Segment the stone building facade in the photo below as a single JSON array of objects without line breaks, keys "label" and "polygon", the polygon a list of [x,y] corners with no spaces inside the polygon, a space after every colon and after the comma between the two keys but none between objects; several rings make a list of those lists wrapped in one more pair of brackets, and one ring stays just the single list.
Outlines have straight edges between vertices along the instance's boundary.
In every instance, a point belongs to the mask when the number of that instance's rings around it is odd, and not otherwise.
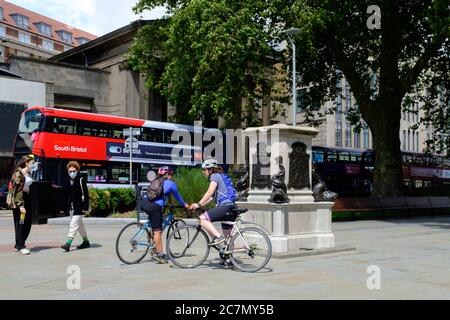
[{"label": "stone building facade", "polygon": [[152,21],[136,21],[126,26],[81,46],[52,57],[44,61],[30,58],[14,57],[10,59],[9,70],[28,80],[39,81],[46,83],[46,106],[136,118],[163,121],[167,120],[168,114],[168,105],[160,95],[145,88],[145,77],[136,72],[123,68],[123,62],[136,33],[139,27]]}]

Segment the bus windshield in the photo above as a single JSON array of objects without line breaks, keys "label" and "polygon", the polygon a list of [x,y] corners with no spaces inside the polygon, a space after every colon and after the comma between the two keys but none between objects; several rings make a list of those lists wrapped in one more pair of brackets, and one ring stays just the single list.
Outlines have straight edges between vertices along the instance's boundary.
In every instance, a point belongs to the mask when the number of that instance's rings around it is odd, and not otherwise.
[{"label": "bus windshield", "polygon": [[39,128],[43,114],[38,110],[31,110],[23,113],[19,124],[18,133],[28,133],[30,134],[37,131]]}]

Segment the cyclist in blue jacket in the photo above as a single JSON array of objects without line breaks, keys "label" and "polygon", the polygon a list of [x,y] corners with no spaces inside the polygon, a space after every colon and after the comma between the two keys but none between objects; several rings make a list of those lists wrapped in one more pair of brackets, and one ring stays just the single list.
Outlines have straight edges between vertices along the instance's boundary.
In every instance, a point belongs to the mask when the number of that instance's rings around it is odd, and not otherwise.
[{"label": "cyclist in blue jacket", "polygon": [[156,249],[155,259],[161,263],[166,263],[168,262],[162,250],[162,236],[161,238],[163,227],[163,214],[162,209],[165,205],[170,194],[174,196],[178,203],[187,209],[189,209],[189,205],[184,201],[178,190],[176,183],[172,181],[173,171],[166,166],[159,168],[157,179],[162,177],[165,178],[163,185],[163,196],[152,201],[149,200],[146,194],[143,196],[140,208],[148,214],[149,220],[153,233],[153,238]]},{"label": "cyclist in blue jacket", "polygon": [[238,206],[236,206],[234,197],[230,197],[227,191],[227,185],[224,177],[223,170],[215,159],[208,159],[202,163],[203,174],[209,179],[210,183],[209,188],[200,201],[191,205],[191,210],[194,210],[200,207],[204,207],[213,200],[216,204],[216,207],[210,210],[208,210],[200,216],[200,225],[214,237],[210,244],[211,245],[217,245],[222,244],[225,240],[224,236],[227,237],[232,230],[232,226],[227,224],[222,224],[223,236],[216,229],[212,223],[216,221],[235,221],[237,217],[237,214],[231,211]]}]

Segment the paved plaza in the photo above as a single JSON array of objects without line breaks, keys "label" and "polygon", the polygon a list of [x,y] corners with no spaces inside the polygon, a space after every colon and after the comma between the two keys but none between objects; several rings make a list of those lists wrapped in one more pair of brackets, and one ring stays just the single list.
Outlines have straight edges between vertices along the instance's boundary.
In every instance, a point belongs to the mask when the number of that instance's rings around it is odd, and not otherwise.
[{"label": "paved plaza", "polygon": [[[208,299],[242,300],[247,299],[273,299],[277,300],[302,299],[450,299],[450,216],[441,216],[394,220],[342,222],[332,224],[338,246],[353,247],[357,250],[331,254],[271,260],[267,268],[255,274],[239,272],[220,266],[216,253],[212,252],[205,264],[193,270],[183,270],[171,265],[159,265],[147,257],[139,264],[130,266],[121,263],[115,255],[115,239],[122,225],[86,225],[93,248],[65,253],[58,247],[66,238],[69,226],[59,225],[47,225],[33,226],[27,245],[31,250],[31,256],[22,256],[12,251],[14,235],[11,216],[4,213],[0,215],[0,299]],[[67,286],[71,266],[78,266],[81,273],[81,289],[69,290]],[[378,270],[380,277],[373,280]],[[81,239],[74,240],[75,246]]]}]

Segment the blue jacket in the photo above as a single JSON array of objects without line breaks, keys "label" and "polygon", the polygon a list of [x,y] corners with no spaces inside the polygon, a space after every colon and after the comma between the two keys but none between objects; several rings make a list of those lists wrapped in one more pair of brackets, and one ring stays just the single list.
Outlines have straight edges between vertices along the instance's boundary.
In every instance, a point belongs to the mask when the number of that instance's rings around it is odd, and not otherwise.
[{"label": "blue jacket", "polygon": [[[182,197],[181,196],[177,188],[177,185],[172,180],[166,179],[163,186],[164,192],[164,197],[156,200],[153,202],[155,203],[162,207],[164,207],[167,201],[168,196],[172,193],[178,203],[184,207],[186,204]],[[145,194],[144,198],[148,197]]]}]

